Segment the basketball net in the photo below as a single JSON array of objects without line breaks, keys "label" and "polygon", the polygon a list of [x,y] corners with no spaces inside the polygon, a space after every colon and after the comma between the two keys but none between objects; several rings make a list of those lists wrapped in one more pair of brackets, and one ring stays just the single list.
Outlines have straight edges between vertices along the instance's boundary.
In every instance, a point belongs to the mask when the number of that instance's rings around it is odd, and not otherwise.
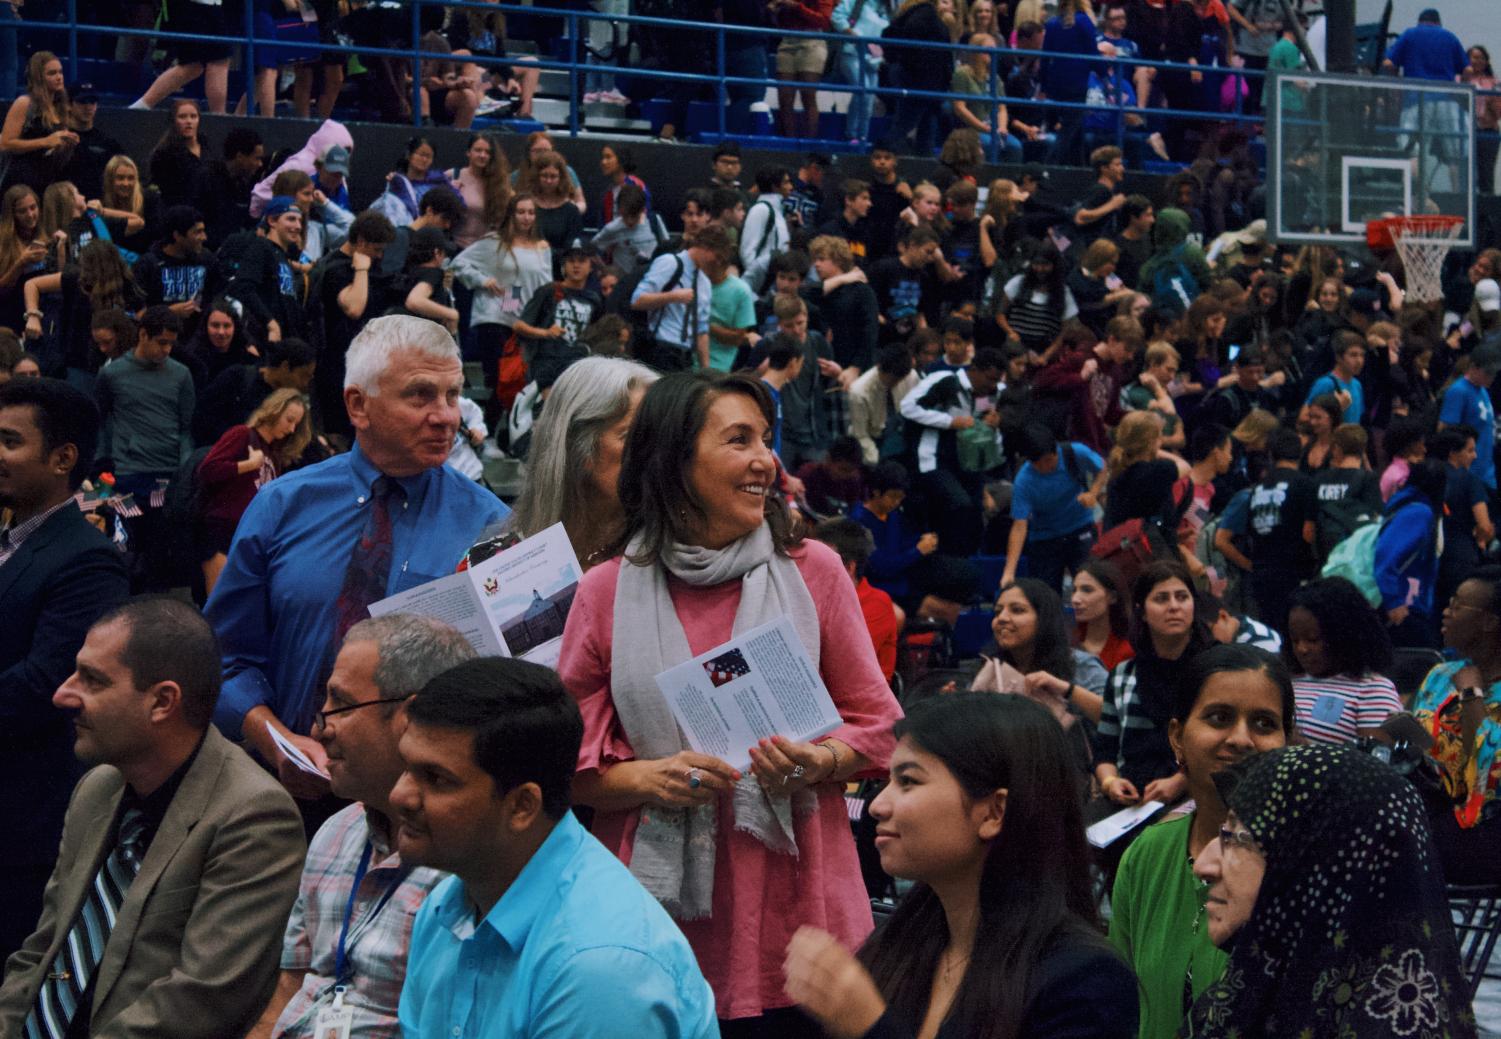
[{"label": "basketball net", "polygon": [[1408,300],[1420,303],[1442,302],[1443,298],[1441,274],[1444,261],[1464,224],[1463,217],[1425,214],[1391,218],[1382,221],[1403,264],[1406,284],[1405,293]]}]

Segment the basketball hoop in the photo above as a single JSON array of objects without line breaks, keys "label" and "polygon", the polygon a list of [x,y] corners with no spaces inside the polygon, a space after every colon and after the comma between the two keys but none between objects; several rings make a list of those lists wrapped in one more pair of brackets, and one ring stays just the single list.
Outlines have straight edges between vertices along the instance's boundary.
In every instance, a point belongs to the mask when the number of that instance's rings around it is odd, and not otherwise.
[{"label": "basketball hoop", "polygon": [[1443,263],[1465,223],[1464,217],[1435,214],[1419,214],[1387,218],[1370,222],[1367,226],[1367,242],[1372,249],[1395,248],[1402,262],[1406,278],[1406,297],[1414,302],[1425,303],[1443,301],[1441,274]]}]

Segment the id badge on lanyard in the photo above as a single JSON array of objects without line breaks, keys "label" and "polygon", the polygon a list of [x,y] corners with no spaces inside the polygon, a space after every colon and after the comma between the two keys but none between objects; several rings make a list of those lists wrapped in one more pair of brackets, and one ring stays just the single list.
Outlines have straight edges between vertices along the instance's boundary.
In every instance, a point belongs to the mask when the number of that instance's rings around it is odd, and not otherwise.
[{"label": "id badge on lanyard", "polygon": [[349,1039],[351,1033],[353,1012],[351,1007],[344,1003],[345,986],[337,985],[334,991],[334,999],[331,1005],[319,1011],[316,1017],[313,1039]]}]

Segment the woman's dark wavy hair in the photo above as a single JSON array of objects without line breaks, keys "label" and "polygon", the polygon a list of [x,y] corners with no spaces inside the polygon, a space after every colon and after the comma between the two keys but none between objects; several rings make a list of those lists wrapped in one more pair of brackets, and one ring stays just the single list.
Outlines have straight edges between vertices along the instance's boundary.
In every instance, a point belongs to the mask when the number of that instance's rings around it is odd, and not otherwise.
[{"label": "woman's dark wavy hair", "polygon": [[[1043,291],[1047,293],[1049,307],[1057,312],[1061,319],[1065,304],[1065,281],[1066,271],[1063,257],[1055,245],[1049,241],[1043,243],[1032,252],[1022,273],[1022,280],[1017,297],[1019,301],[1028,299],[1033,292]],[[1045,281],[1038,278],[1032,272],[1031,263],[1042,261],[1052,264],[1051,273]]]},{"label": "woman's dark wavy hair", "polygon": [[[651,386],[643,397],[625,444],[619,480],[619,496],[626,527],[610,554],[620,554],[639,534],[644,538],[640,553],[629,560],[636,565],[656,564],[669,543],[689,543],[708,519],[707,506],[692,489],[690,477],[698,438],[713,402],[724,394],[739,394],[752,400],[771,426],[776,418],[773,405],[764,384],[750,375],[707,372],[680,372],[667,375]],[[778,551],[784,554],[803,540],[794,530],[789,510],[779,495],[766,496],[765,513]]]},{"label": "woman's dark wavy hair", "polygon": [[1217,644],[1193,656],[1175,689],[1172,717],[1181,724],[1186,722],[1196,706],[1205,685],[1215,674],[1253,672],[1262,674],[1277,688],[1281,707],[1284,733],[1291,738],[1296,724],[1296,699],[1289,669],[1277,655],[1246,644]]},{"label": "woman's dark wavy hair", "polygon": [[[1029,671],[1042,670],[1071,684],[1074,677],[1074,661],[1060,597],[1057,592],[1043,582],[1033,578],[1018,578],[1005,586],[1001,592],[1014,588],[1022,594],[1034,611],[1036,619]],[[1003,662],[1016,664],[1008,652],[999,648],[998,656]]]},{"label": "woman's dark wavy hair", "polygon": [[[1144,567],[1133,583],[1131,600],[1132,614],[1130,642],[1137,657],[1157,656],[1146,620],[1144,605],[1156,586],[1168,580],[1177,579],[1184,584],[1191,596],[1195,588],[1192,577],[1184,564],[1176,560],[1166,559],[1153,562]],[[1206,620],[1195,611],[1190,628],[1190,640],[1183,657],[1190,657],[1214,644],[1215,640]]]},{"label": "woman's dark wavy hair", "polygon": [[[1358,677],[1370,674],[1385,674],[1393,662],[1393,648],[1386,626],[1365,597],[1350,580],[1340,577],[1314,579],[1299,587],[1290,597],[1288,609],[1302,607],[1312,614],[1317,622],[1326,653],[1337,674]],[[1292,647],[1292,639],[1283,641],[1283,657],[1288,667],[1294,670],[1300,669]]]},{"label": "woman's dark wavy hair", "polygon": [[[974,948],[965,977],[950,1008],[945,1030],[970,1039],[1015,1039],[1031,988],[1031,974],[1055,939],[1068,935],[1100,943],[1089,875],[1090,852],[1085,839],[1081,803],[1075,792],[1078,777],[1059,725],[1045,709],[1023,697],[961,692],[913,703],[893,732],[944,763],[969,798],[988,797],[1000,788],[1008,791],[1002,832],[989,846],[980,880],[979,919]],[[859,954],[893,1013],[915,1033],[929,1004],[933,971],[950,939],[939,897],[926,884],[918,883],[899,905],[888,922],[867,941]]]},{"label": "woman's dark wavy hair", "polygon": [[1107,560],[1092,558],[1081,567],[1079,571],[1089,575],[1115,597],[1115,601],[1108,606],[1109,627],[1113,635],[1129,639],[1131,631],[1131,620],[1132,616],[1130,591],[1127,587],[1124,576],[1118,567]]}]

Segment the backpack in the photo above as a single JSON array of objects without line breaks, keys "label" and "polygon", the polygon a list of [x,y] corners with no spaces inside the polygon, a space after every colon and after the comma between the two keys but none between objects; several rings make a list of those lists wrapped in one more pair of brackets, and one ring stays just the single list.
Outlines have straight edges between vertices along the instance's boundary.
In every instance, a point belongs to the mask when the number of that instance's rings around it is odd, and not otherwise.
[{"label": "backpack", "polygon": [[1342,577],[1355,585],[1373,607],[1380,607],[1381,594],[1375,578],[1374,567],[1377,542],[1388,521],[1402,508],[1414,502],[1408,500],[1379,520],[1362,525],[1333,548],[1320,572],[1321,577]]},{"label": "backpack", "polygon": [[1170,515],[1156,518],[1132,518],[1104,531],[1091,549],[1092,556],[1112,563],[1119,568],[1128,588],[1133,586],[1137,577],[1145,567],[1153,561],[1179,558],[1176,533],[1193,499],[1191,480],[1183,476],[1173,486],[1174,506]]},{"label": "backpack", "polygon": [[[632,298],[654,263],[641,263],[617,285],[607,301],[606,311],[624,318],[631,327],[633,344],[637,351],[649,350],[662,317],[662,309],[650,312],[637,309],[631,305]],[[673,254],[674,266],[673,274],[662,291],[668,291],[682,286],[678,284],[682,279],[684,268],[681,254]]]},{"label": "backpack", "polygon": [[197,590],[203,580],[200,564],[202,560],[199,538],[203,512],[203,491],[198,476],[198,468],[213,448],[209,446],[196,448],[178,468],[167,487],[163,511],[165,526],[169,534],[166,548],[167,564],[174,579],[174,585],[186,585]]},{"label": "backpack", "polygon": [[1154,308],[1167,310],[1180,317],[1199,294],[1198,281],[1184,259],[1186,242],[1175,247],[1164,262],[1158,265],[1154,275],[1152,289],[1152,304]]}]

